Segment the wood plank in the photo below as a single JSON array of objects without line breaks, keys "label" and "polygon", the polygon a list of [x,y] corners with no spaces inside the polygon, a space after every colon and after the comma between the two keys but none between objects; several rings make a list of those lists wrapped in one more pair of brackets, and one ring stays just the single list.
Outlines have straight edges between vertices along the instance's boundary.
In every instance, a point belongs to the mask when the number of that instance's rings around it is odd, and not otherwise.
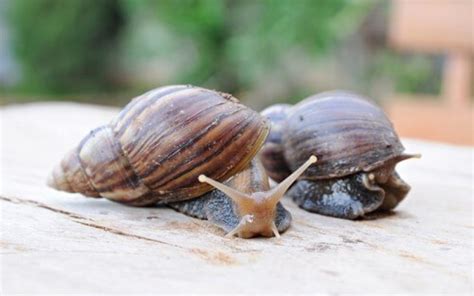
[{"label": "wood plank", "polygon": [[463,53],[451,52],[446,58],[443,74],[443,95],[451,107],[468,109],[470,106],[472,95],[471,96],[472,70],[472,65],[473,61],[472,57]]},{"label": "wood plank", "polygon": [[283,201],[294,216],[293,226],[279,239],[225,239],[221,231],[206,222],[190,218],[166,208],[131,208],[104,200],[87,199],[78,195],[54,191],[44,185],[46,177],[53,165],[91,129],[108,121],[117,113],[117,109],[65,103],[43,103],[0,108],[1,124],[0,195],[1,217],[0,237],[1,257],[1,293],[10,293],[264,293],[467,293],[472,292],[472,238],[473,232],[472,209],[472,165],[473,149],[412,140],[404,140],[408,152],[422,152],[423,159],[407,161],[399,165],[400,175],[414,187],[409,196],[392,215],[370,220],[348,221],[311,214],[299,209],[290,200]]},{"label": "wood plank", "polygon": [[391,15],[389,27],[389,41],[394,47],[430,53],[442,53],[448,51],[463,52],[472,54],[474,50],[473,29],[473,10],[474,8],[472,0],[454,0],[450,1],[434,0],[392,0]]},{"label": "wood plank", "polygon": [[416,96],[401,95],[396,97],[391,98],[385,108],[399,134],[404,137],[412,137],[445,142],[462,145],[474,145],[474,108],[470,106],[461,107],[450,104],[446,101],[440,102],[435,98],[431,98]]}]

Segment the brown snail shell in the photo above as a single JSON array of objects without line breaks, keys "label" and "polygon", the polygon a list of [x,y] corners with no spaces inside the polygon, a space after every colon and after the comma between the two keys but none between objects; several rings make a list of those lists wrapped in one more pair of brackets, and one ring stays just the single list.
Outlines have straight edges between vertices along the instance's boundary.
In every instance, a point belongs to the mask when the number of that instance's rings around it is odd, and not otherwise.
[{"label": "brown snail shell", "polygon": [[305,161],[304,156],[314,154],[319,158],[318,165],[310,168],[305,172],[304,177],[310,179],[325,179],[344,176],[361,171],[368,171],[381,166],[389,160],[399,157],[403,154],[404,149],[390,121],[381,109],[366,99],[351,93],[339,91],[322,93],[308,98],[295,105],[291,110],[290,115],[285,122],[283,136],[283,145],[284,157],[291,171]]},{"label": "brown snail shell", "polygon": [[[390,121],[381,109],[367,99],[352,93],[341,91],[331,91],[312,96],[291,107],[285,107],[284,112],[270,107],[262,112],[272,123],[270,136],[262,149],[260,156],[268,174],[278,180],[285,177],[302,163],[310,155],[317,155],[319,165],[311,167],[300,177],[308,182],[300,181],[287,193],[304,208],[324,214],[353,219],[376,209],[389,209],[397,205],[409,191],[410,187],[400,179],[393,169],[399,161],[416,156],[404,154],[404,148]],[[283,119],[278,114],[284,114],[287,118]],[[280,120],[273,124],[275,116]],[[353,176],[362,173],[361,177]],[[273,126],[277,126],[276,133]],[[361,204],[354,205],[357,201]]]},{"label": "brown snail shell", "polygon": [[291,170],[289,169],[284,156],[284,148],[282,144],[282,140],[283,130],[288,113],[292,105],[284,104],[277,104],[269,107],[260,113],[267,118],[268,118],[271,123],[271,131],[259,153],[262,163],[266,169],[268,176],[277,182],[281,181],[291,174]]},{"label": "brown snail shell", "polygon": [[78,146],[68,154],[54,171],[49,183],[53,187],[64,191],[75,192],[94,197],[103,197],[113,200],[135,205],[146,205],[158,202],[181,201],[199,196],[211,190],[211,186],[198,181],[198,175],[205,174],[213,179],[225,180],[246,167],[258,151],[267,135],[268,126],[265,120],[257,113],[241,104],[230,95],[196,87],[179,85],[159,88],[148,92],[136,98],[123,109],[115,120],[108,124],[94,130],[82,140]]}]

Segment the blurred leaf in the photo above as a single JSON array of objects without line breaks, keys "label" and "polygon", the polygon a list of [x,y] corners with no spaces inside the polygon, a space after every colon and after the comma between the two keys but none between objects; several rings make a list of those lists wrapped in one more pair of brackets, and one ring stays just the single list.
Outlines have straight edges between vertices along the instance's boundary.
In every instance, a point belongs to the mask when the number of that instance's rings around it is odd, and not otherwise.
[{"label": "blurred leaf", "polygon": [[435,61],[432,56],[422,55],[400,55],[386,49],[374,58],[374,65],[371,74],[372,77],[381,76],[388,76],[395,84],[395,91],[403,93],[422,93],[435,94],[440,92],[441,80],[440,71],[437,71]]},{"label": "blurred leaf", "polygon": [[[293,48],[302,48],[315,57],[323,55],[346,32],[353,30],[352,25],[362,17],[362,12],[370,1],[327,0],[300,0],[296,1],[280,0],[262,0],[258,1],[248,0],[237,1],[227,0],[181,0],[143,1],[123,0],[124,6],[135,11],[154,11],[158,21],[177,38],[157,45],[156,51],[160,52],[163,47],[171,48],[188,47],[190,40],[197,51],[197,56],[188,66],[183,68],[173,80],[177,83],[192,83],[221,89],[230,92],[236,92],[245,88],[250,88],[269,72],[278,71],[279,63],[287,52]],[[173,56],[169,52],[164,55]],[[168,43],[174,42],[175,46]]]},{"label": "blurred leaf", "polygon": [[117,0],[70,0],[66,1],[58,0],[16,0],[11,2],[9,15],[15,52],[22,66],[23,88],[30,91],[53,92],[63,92],[93,90],[103,88],[107,83],[107,58],[115,40],[122,22]]}]

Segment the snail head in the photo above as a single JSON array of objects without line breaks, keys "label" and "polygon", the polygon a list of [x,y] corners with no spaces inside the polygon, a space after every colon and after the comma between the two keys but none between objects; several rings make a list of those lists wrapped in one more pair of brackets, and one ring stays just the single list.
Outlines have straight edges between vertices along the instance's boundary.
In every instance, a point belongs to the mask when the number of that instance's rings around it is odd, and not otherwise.
[{"label": "snail head", "polygon": [[232,237],[236,235],[243,238],[247,238],[259,235],[267,237],[275,236],[280,237],[275,221],[276,211],[278,202],[282,199],[285,193],[290,187],[301,175],[309,166],[317,161],[316,156],[311,156],[308,160],[284,180],[275,187],[266,191],[254,192],[249,194],[241,192],[224,184],[210,178],[204,175],[199,176],[199,182],[207,183],[226,194],[235,204],[240,217],[240,221],[238,225],[225,236]]}]

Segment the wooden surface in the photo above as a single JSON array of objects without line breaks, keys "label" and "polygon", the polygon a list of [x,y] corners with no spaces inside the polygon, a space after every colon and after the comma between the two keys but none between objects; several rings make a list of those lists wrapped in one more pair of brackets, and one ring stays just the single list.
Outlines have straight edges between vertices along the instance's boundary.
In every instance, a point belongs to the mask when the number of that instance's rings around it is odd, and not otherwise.
[{"label": "wooden surface", "polygon": [[357,292],[388,293],[423,292],[472,293],[473,235],[472,205],[473,201],[472,165],[473,149],[411,140],[404,140],[408,152],[423,153],[423,159],[407,161],[399,165],[399,173],[414,189],[393,214],[362,221],[347,221],[308,213],[294,206],[290,200],[283,201],[294,217],[292,227],[278,239],[225,239],[221,231],[204,221],[193,219],[166,208],[131,208],[104,200],[87,199],[82,196],[53,191],[45,186],[45,178],[54,164],[92,128],[108,121],[118,110],[108,108],[73,104],[44,103],[0,108],[1,124],[1,184],[0,194],[1,216],[1,293],[92,293],[193,292],[236,293],[240,292],[295,293],[353,293]]}]

